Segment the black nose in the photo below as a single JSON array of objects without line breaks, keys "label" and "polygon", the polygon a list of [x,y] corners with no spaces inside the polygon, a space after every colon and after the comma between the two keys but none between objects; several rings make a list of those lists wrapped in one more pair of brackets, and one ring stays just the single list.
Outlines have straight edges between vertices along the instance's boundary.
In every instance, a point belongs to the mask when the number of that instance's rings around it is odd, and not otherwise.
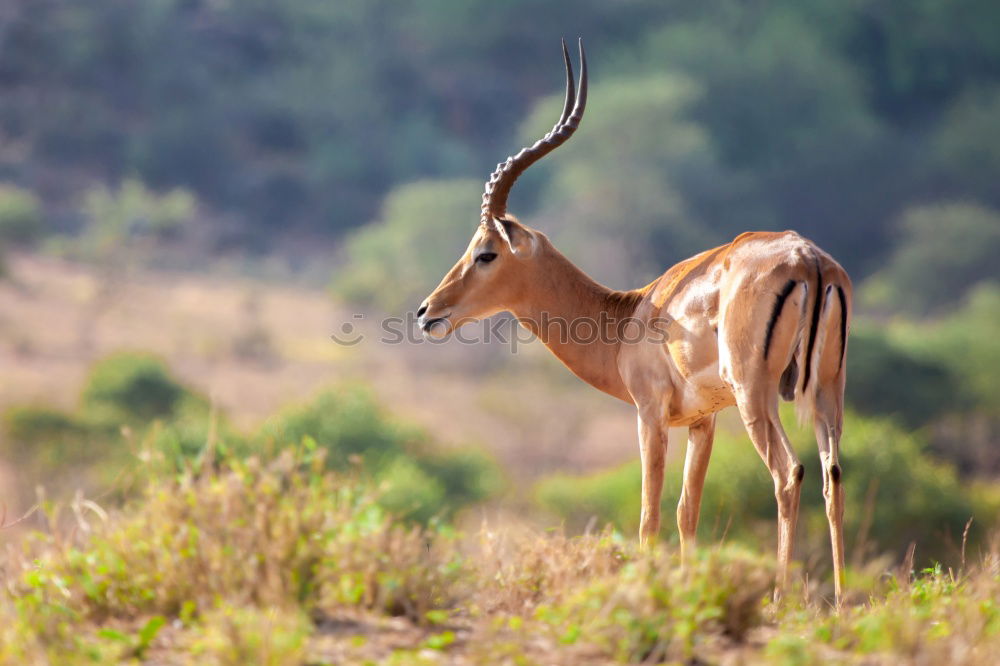
[{"label": "black nose", "polygon": [[419,317],[425,314],[427,310],[427,306],[428,305],[424,304],[418,308],[416,315]]}]

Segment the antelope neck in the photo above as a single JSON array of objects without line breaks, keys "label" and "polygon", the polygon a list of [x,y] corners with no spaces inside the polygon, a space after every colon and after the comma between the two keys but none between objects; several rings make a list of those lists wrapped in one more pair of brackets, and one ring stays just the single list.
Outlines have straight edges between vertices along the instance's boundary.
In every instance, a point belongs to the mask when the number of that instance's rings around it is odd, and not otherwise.
[{"label": "antelope neck", "polygon": [[532,281],[533,289],[511,310],[520,323],[536,335],[557,358],[578,377],[596,388],[628,402],[632,402],[619,373],[617,361],[620,344],[617,339],[617,323],[633,316],[645,290],[617,291],[601,285],[573,264],[546,240],[538,250],[537,273]]}]

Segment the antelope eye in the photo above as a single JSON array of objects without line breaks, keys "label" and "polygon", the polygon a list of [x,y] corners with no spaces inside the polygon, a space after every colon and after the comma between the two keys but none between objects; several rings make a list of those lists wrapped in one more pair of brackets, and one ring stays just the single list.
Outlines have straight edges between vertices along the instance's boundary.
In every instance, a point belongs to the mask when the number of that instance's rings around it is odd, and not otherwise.
[{"label": "antelope eye", "polygon": [[497,257],[496,253],[489,252],[485,252],[480,254],[476,257],[476,261],[479,262],[487,263],[491,262]]}]

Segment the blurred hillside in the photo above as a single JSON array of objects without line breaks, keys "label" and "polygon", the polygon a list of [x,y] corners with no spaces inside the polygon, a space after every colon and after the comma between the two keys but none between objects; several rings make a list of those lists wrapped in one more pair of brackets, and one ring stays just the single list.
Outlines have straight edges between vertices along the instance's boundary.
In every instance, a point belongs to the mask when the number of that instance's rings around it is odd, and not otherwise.
[{"label": "blurred hillside", "polygon": [[[832,252],[856,277],[881,269],[929,203],[963,200],[984,209],[978,224],[997,224],[992,212],[1000,203],[1000,7],[987,0],[932,0],[915,4],[872,0],[662,3],[651,0],[516,2],[369,1],[99,0],[6,0],[0,11],[0,177],[40,196],[52,230],[74,232],[86,225],[77,203],[88,188],[133,178],[160,192],[183,187],[199,201],[198,250],[210,255],[230,249],[315,248],[384,215],[383,201],[414,181],[460,178],[484,180],[493,165],[551,123],[560,80],[558,38],[583,35],[592,57],[592,108],[578,139],[526,180],[515,194],[514,210],[574,239],[586,265],[589,244],[627,236],[602,277],[617,282],[643,278],[685,255],[747,229],[795,228]],[[471,183],[464,229],[475,224],[477,192]],[[949,293],[915,304],[919,311],[944,305]]]}]

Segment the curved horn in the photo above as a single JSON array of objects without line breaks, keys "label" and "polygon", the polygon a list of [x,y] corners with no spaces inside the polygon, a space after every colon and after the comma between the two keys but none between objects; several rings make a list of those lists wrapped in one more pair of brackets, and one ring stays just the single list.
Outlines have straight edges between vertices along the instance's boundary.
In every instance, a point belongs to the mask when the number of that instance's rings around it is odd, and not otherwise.
[{"label": "curved horn", "polygon": [[578,43],[580,62],[579,92],[575,94],[572,69],[567,47],[564,39],[562,44],[567,76],[566,96],[563,111],[560,118],[551,131],[531,146],[524,148],[518,153],[499,164],[486,183],[482,206],[482,223],[488,223],[490,219],[501,219],[505,215],[508,195],[512,186],[519,176],[530,166],[562,144],[576,131],[585,109],[587,98],[587,69],[585,53],[581,38]]}]

